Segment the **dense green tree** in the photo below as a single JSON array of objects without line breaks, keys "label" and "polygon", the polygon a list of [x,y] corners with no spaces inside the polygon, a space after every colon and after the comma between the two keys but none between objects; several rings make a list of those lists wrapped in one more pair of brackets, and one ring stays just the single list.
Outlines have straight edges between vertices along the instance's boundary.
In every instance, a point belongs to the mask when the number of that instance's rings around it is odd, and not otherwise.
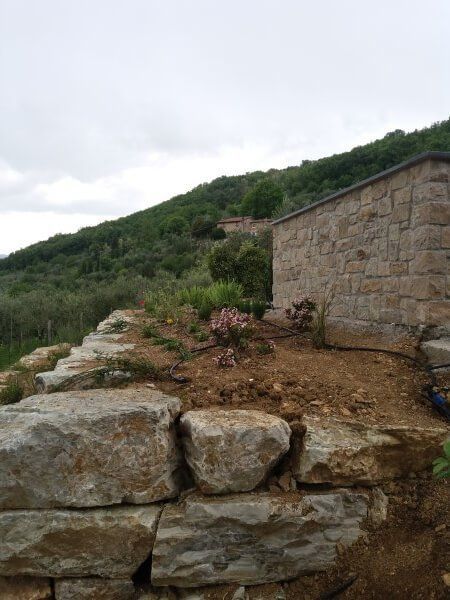
[{"label": "dense green tree", "polygon": [[242,212],[252,216],[257,219],[270,218],[276,207],[282,203],[283,199],[283,192],[279,185],[272,180],[267,178],[261,181],[245,195],[242,201]]},{"label": "dense green tree", "polygon": [[188,228],[188,224],[185,218],[178,215],[174,215],[165,220],[162,226],[163,233],[176,234],[180,234],[184,232]]},{"label": "dense green tree", "polygon": [[213,281],[226,280],[232,280],[242,284],[246,297],[255,297],[264,298],[269,290],[271,274],[271,256],[267,248],[262,247],[258,238],[246,236],[233,236],[225,242],[215,245],[207,257],[207,263]]}]

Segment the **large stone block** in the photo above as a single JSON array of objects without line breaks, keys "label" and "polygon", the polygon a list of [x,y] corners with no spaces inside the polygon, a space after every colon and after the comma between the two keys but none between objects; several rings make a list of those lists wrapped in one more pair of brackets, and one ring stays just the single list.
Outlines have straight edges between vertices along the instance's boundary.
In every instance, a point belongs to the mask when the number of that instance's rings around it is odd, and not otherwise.
[{"label": "large stone block", "polygon": [[445,330],[450,330],[450,304],[449,300],[444,300],[440,301],[423,301],[418,304],[417,309],[417,315],[419,323],[431,326],[444,326]]},{"label": "large stone block", "polygon": [[441,246],[441,234],[442,228],[437,225],[423,225],[414,230],[412,236],[412,244],[414,250],[428,250],[439,249]]},{"label": "large stone block", "polygon": [[111,507],[98,509],[78,510],[49,509],[45,510],[17,510],[0,512],[0,575],[29,575],[45,577],[82,577],[97,576],[109,578],[129,578],[150,554],[154,541],[157,524],[161,509],[158,505],[141,507]]},{"label": "large stone block", "polygon": [[[413,297],[417,299],[424,299],[443,298],[445,295],[445,286],[446,288],[445,276],[433,275],[429,275],[425,276],[417,276],[409,279],[410,287],[410,292]],[[449,310],[450,312],[450,305]]]},{"label": "large stone block", "polygon": [[417,227],[417,226],[429,224],[447,225],[450,221],[450,202],[446,201],[447,202],[431,202],[418,205],[413,207],[412,217],[413,225]]},{"label": "large stone block", "polygon": [[412,472],[418,472],[429,468],[432,462],[441,452],[443,443],[450,434],[450,428],[446,427],[427,428],[403,426],[395,426],[367,425],[363,423],[333,419],[326,423],[308,417],[304,421],[307,430],[302,440],[296,440],[293,446],[293,474],[299,482],[311,484],[328,483],[335,485],[374,485],[380,482],[406,476]]},{"label": "large stone block", "polygon": [[444,252],[436,250],[425,250],[421,251],[418,251],[415,258],[412,262],[412,272],[417,274],[428,273],[432,273],[445,274],[447,269],[447,260],[446,255]]},{"label": "large stone block", "polygon": [[121,579],[80,578],[74,578],[70,579],[59,579],[55,581],[55,600],[135,600],[136,594],[134,586],[131,580]]},{"label": "large stone block", "polygon": [[[434,365],[445,364],[450,364],[450,337],[445,337],[447,338],[442,338],[428,341],[421,344],[421,349],[427,357],[430,364]],[[450,371],[450,367],[446,369]],[[450,303],[449,305],[449,312],[450,310]]]},{"label": "large stone block", "polygon": [[46,578],[28,577],[16,576],[18,577],[0,577],[0,600],[51,600],[53,596],[50,579]]},{"label": "large stone block", "polygon": [[41,347],[37,348],[29,354],[20,358],[17,364],[26,369],[35,369],[50,360],[52,356],[56,356],[70,351],[71,345],[66,343],[45,347]]},{"label": "large stone block", "polygon": [[215,498],[189,497],[183,505],[166,506],[161,517],[152,557],[152,583],[157,586],[168,585],[187,587],[234,582],[251,585],[290,579],[304,573],[324,570],[332,564],[336,555],[336,544],[348,545],[355,541],[361,533],[360,524],[367,515],[367,496],[340,490],[329,494],[292,494],[286,496],[247,494]]},{"label": "large stone block", "polygon": [[272,468],[289,449],[290,429],[287,423],[279,418],[259,411],[247,410],[219,411],[192,411],[183,415],[180,421],[186,459],[198,486],[203,493],[215,494],[252,490],[266,478]]},{"label": "large stone block", "polygon": [[174,422],[180,411],[180,399],[167,396],[157,391],[145,388],[79,391],[33,396],[16,404],[0,408],[0,508],[46,508],[62,506],[85,507],[123,503],[146,503],[176,496],[179,491],[178,477],[179,459]]},{"label": "large stone block", "polygon": [[442,229],[442,247],[445,248],[450,248],[450,225]]},{"label": "large stone block", "polygon": [[[59,360],[52,371],[38,373],[35,378],[36,390],[41,393],[47,393],[58,390],[64,385],[66,389],[87,389],[95,386],[100,371],[105,365],[107,359],[119,357],[122,353],[134,349],[134,344],[123,343],[123,333],[129,328],[129,324],[133,322],[134,316],[127,311],[113,311],[110,316],[98,325],[96,332],[91,333],[84,338],[81,346],[73,347],[68,356]],[[119,370],[113,371],[109,375],[109,379],[121,380],[127,375]]]}]

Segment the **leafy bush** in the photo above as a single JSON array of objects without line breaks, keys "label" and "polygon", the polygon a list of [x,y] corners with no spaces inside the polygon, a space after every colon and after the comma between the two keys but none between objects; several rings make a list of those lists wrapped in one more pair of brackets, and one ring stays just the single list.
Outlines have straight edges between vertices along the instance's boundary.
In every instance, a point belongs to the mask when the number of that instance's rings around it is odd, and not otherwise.
[{"label": "leafy bush", "polygon": [[286,309],[285,313],[287,318],[293,321],[295,328],[301,331],[306,331],[310,328],[313,317],[313,313],[316,308],[316,303],[308,296],[300,296],[292,302],[292,308]]},{"label": "leafy bush", "polygon": [[221,240],[226,238],[226,233],[222,228],[218,228],[216,227],[212,229],[210,233],[211,238],[215,240]]},{"label": "leafy bush", "polygon": [[198,310],[198,318],[203,321],[208,321],[211,317],[212,312],[213,308],[212,303],[209,301],[205,300],[202,304]]},{"label": "leafy bush", "polygon": [[235,280],[242,284],[246,296],[261,297],[266,297],[266,292],[269,285],[271,274],[271,261],[266,251],[260,247],[251,242],[245,242],[240,248],[236,258],[236,271]]},{"label": "leafy bush", "polygon": [[248,237],[234,236],[225,242],[214,246],[207,258],[209,270],[214,281],[223,280],[235,281],[242,285],[244,295],[248,297],[255,296],[264,297],[270,287],[271,269],[271,260],[269,251],[258,245],[259,241],[263,242],[265,239],[249,239]]},{"label": "leafy bush", "polygon": [[213,362],[214,362],[220,367],[224,368],[228,368],[236,366],[237,362],[234,350],[232,348],[228,348],[228,349],[217,356],[217,357],[213,358]]},{"label": "leafy bush", "polygon": [[17,381],[13,381],[8,383],[0,392],[0,405],[4,405],[16,403],[20,401],[23,397],[24,391]]},{"label": "leafy bush", "polygon": [[251,304],[251,312],[255,318],[255,319],[260,320],[263,318],[266,311],[266,303],[265,301],[257,300],[253,300]]},{"label": "leafy bush", "polygon": [[212,320],[210,327],[212,334],[219,345],[226,346],[231,346],[236,349],[248,347],[248,341],[251,337],[253,333],[253,324],[250,316],[240,312],[235,308],[230,309],[224,308],[221,312],[219,318]]},{"label": "leafy bush", "polygon": [[207,340],[208,340],[209,336],[208,333],[202,330],[195,334],[195,337],[198,342],[203,342]]},{"label": "leafy bush", "polygon": [[247,299],[243,299],[239,304],[237,308],[242,312],[247,314],[251,314],[251,301]]},{"label": "leafy bush", "polygon": [[240,284],[233,281],[224,281],[220,280],[212,284],[208,290],[211,301],[214,307],[218,309],[225,308],[236,308],[242,300],[243,294],[243,288]]},{"label": "leafy bush", "polygon": [[443,444],[444,456],[438,458],[433,461],[433,474],[438,478],[450,478],[450,440],[449,440]]},{"label": "leafy bush", "polygon": [[195,334],[199,332],[200,331],[200,327],[198,323],[194,321],[193,321],[189,323],[187,327],[187,332],[191,334]]},{"label": "leafy bush", "polygon": [[256,350],[259,354],[264,355],[271,354],[275,352],[275,343],[271,340],[267,340],[256,345]]}]

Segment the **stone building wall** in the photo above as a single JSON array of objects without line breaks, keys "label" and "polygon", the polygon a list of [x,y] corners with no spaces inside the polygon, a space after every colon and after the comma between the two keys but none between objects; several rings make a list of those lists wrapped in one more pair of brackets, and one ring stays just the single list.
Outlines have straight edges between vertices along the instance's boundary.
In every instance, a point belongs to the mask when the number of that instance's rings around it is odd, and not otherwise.
[{"label": "stone building wall", "polygon": [[317,299],[322,298],[325,291],[332,290],[333,300],[330,315],[340,319],[376,323],[390,323],[407,325],[450,326],[450,199],[449,195],[450,167],[450,153],[430,152],[419,156],[304,209],[274,222],[274,306],[287,308],[297,295],[308,292]]}]

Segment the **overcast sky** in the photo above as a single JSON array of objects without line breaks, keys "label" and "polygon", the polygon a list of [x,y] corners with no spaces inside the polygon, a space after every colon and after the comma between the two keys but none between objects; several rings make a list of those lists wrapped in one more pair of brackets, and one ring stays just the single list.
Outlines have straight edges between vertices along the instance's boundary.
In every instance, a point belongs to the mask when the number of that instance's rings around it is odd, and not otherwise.
[{"label": "overcast sky", "polygon": [[220,175],[287,166],[352,148],[398,128],[413,130],[450,116],[450,0],[315,0],[39,0],[0,0],[0,255],[60,232],[67,232],[145,208]]}]

